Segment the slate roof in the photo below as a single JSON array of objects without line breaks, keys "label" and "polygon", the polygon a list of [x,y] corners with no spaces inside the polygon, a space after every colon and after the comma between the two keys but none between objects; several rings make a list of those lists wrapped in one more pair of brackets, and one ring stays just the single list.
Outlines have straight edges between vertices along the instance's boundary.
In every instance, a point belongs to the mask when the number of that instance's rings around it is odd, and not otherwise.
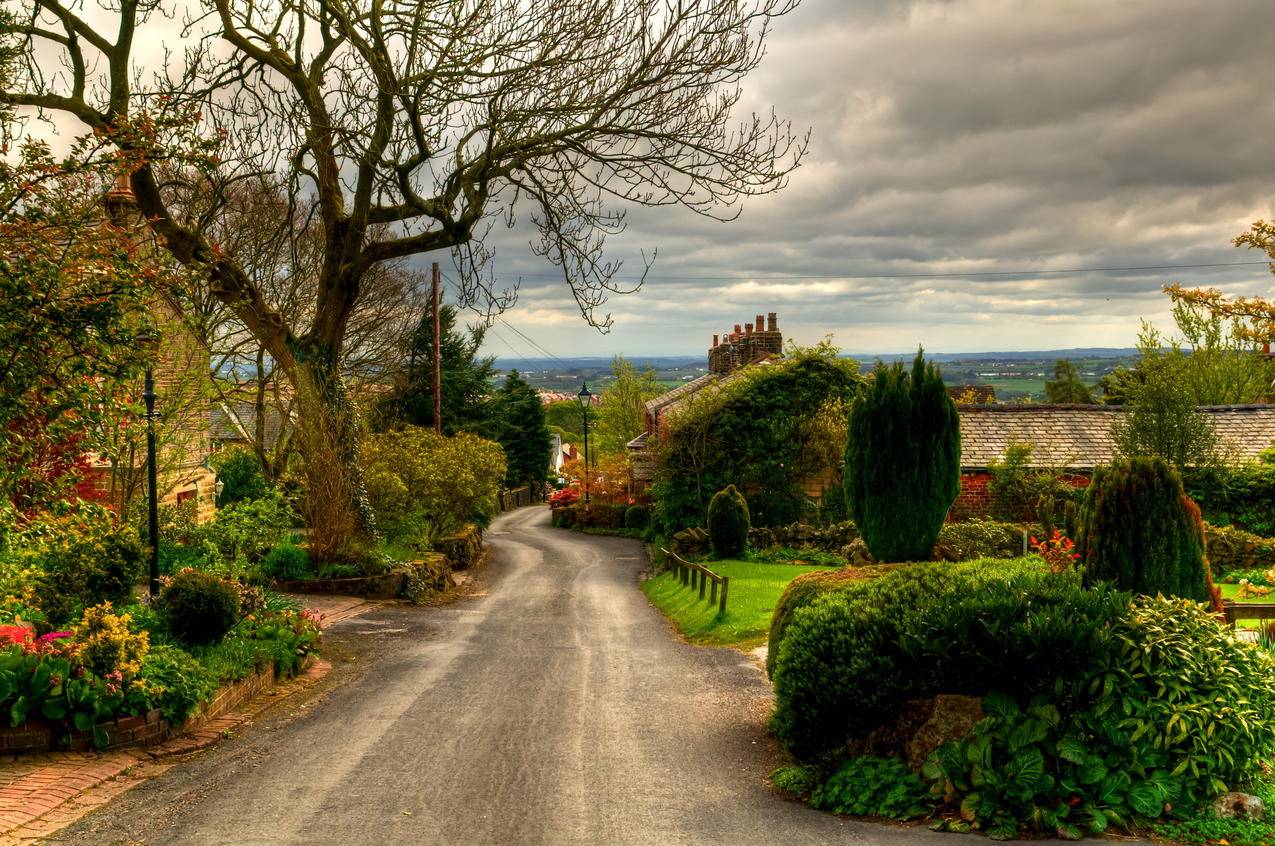
[{"label": "slate roof", "polygon": [[[1086,470],[1109,462],[1117,456],[1110,425],[1125,411],[1119,406],[1087,405],[986,405],[982,406],[957,406],[961,424],[963,469],[983,469],[1000,459],[1011,442],[1026,442],[1034,445],[1032,465]],[[1261,451],[1275,444],[1275,405],[1201,406],[1213,421],[1224,455],[1231,461],[1253,460]]]},{"label": "slate roof", "polygon": [[[226,403],[214,403],[212,410],[212,438],[223,443],[247,443],[251,440],[236,426],[235,417],[244,426],[250,436],[254,430],[256,414],[255,403],[248,401],[231,401]],[[272,450],[280,434],[281,418],[278,410],[267,404],[266,410],[264,447]],[[230,416],[233,410],[234,417]]]}]

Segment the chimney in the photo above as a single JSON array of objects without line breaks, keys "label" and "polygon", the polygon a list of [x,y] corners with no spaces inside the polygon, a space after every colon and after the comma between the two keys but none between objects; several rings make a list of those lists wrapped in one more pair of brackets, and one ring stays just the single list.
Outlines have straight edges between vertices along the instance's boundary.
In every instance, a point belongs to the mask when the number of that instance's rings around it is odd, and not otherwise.
[{"label": "chimney", "polygon": [[712,337],[712,346],[715,350],[719,344],[719,336],[715,333]]},{"label": "chimney", "polygon": [[759,314],[760,315],[756,315],[755,322],[755,331],[760,332],[765,331],[765,326],[763,316]]},{"label": "chimney", "polygon": [[750,336],[753,332],[754,328],[753,324],[750,322],[745,324],[745,334]]},{"label": "chimney", "polygon": [[771,311],[768,315],[768,332],[774,332],[778,331],[777,322],[777,313]]},{"label": "chimney", "polygon": [[740,324],[734,324],[734,336],[738,337],[742,332],[742,328]]}]

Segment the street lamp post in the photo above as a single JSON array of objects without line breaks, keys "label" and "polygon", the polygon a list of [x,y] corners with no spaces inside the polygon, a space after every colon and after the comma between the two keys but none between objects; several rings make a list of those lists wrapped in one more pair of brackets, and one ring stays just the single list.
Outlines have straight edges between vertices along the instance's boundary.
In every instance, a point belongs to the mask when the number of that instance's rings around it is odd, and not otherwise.
[{"label": "street lamp post", "polygon": [[584,437],[584,495],[583,500],[586,505],[590,502],[589,487],[589,453],[588,428],[589,424],[588,411],[592,396],[587,387],[587,383],[582,382],[582,387],[577,396],[583,415]]},{"label": "street lamp post", "polygon": [[152,597],[156,596],[160,590],[159,573],[159,545],[157,471],[155,421],[159,415],[155,411],[156,398],[152,365],[148,364],[146,370],[143,397],[146,407],[147,431],[147,481],[148,503],[148,532],[150,544],[149,592]]}]

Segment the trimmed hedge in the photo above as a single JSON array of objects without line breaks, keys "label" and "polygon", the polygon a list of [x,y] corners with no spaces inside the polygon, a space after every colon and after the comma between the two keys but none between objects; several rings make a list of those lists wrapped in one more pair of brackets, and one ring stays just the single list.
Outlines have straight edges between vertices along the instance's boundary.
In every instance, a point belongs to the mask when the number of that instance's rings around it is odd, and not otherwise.
[{"label": "trimmed hedge", "polygon": [[1023,698],[1052,688],[1056,676],[1077,672],[1095,653],[1100,631],[1129,607],[1129,596],[1104,586],[1086,590],[1078,576],[1049,574],[1036,557],[1007,561],[909,565],[869,581],[851,582],[793,611],[780,638],[773,676],[776,701],[771,730],[797,756],[819,758],[842,748],[847,739],[865,736],[909,700],[948,693],[982,696],[995,688]]},{"label": "trimmed hedge", "polygon": [[799,608],[809,605],[822,595],[842,589],[850,583],[860,582],[877,577],[905,565],[888,564],[871,567],[853,568],[849,567],[841,569],[808,573],[798,576],[787,585],[773,613],[768,642],[766,668],[768,676],[773,676],[777,655],[793,613]]},{"label": "trimmed hedge", "polygon": [[625,516],[628,506],[620,503],[592,502],[587,508],[583,503],[552,509],[551,525],[561,528],[605,528],[614,529],[625,528]]},{"label": "trimmed hedge", "polygon": [[[1023,528],[1021,524],[1000,522],[989,519],[972,519],[967,521],[943,524],[932,555],[935,560],[954,561],[963,561],[981,558],[1011,558],[1023,555]],[[1042,533],[1038,525],[1028,526],[1028,532],[1039,537]]]}]

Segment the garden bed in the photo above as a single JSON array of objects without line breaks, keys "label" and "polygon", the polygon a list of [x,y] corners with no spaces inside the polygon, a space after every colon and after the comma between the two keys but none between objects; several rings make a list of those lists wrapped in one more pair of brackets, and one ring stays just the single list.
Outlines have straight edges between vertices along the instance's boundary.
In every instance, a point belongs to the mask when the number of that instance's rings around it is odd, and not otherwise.
[{"label": "garden bed", "polygon": [[[213,698],[180,725],[174,726],[157,707],[142,715],[121,717],[98,724],[97,728],[105,733],[107,741],[104,745],[95,745],[96,731],[69,730],[62,722],[39,719],[30,720],[16,727],[0,728],[0,754],[20,754],[53,751],[82,751],[154,746],[174,736],[192,732],[209,722],[236,709],[245,702],[270,689],[280,680],[273,666],[259,670],[244,678],[223,683]],[[313,663],[314,656],[308,656],[302,666],[302,671]]]}]

